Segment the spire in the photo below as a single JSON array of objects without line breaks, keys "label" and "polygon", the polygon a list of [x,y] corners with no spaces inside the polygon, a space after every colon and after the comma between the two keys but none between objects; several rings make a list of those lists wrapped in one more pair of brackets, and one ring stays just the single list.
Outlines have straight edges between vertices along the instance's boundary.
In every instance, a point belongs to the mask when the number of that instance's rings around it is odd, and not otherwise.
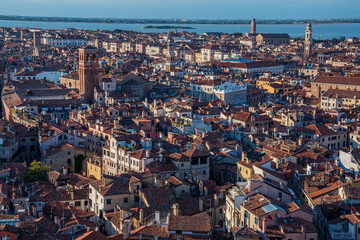
[{"label": "spire", "polygon": [[312,26],[311,22],[309,21],[307,25],[307,30],[311,30]]}]

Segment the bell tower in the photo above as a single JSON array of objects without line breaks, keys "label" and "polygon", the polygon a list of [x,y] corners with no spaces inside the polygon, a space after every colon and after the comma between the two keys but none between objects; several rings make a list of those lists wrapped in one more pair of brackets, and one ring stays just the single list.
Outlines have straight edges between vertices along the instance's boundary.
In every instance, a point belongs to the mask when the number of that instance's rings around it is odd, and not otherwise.
[{"label": "bell tower", "polygon": [[255,18],[252,18],[251,25],[251,29],[250,33],[252,34],[256,34],[256,25]]},{"label": "bell tower", "polygon": [[312,47],[312,26],[310,22],[307,25],[305,33],[305,40],[304,57],[307,58],[311,55]]},{"label": "bell tower", "polygon": [[39,57],[39,49],[41,46],[41,41],[39,36],[39,32],[38,31],[34,31],[33,34],[33,56],[35,57]]},{"label": "bell tower", "polygon": [[87,46],[85,47],[79,48],[79,80],[80,84],[79,89],[80,94],[83,94],[85,99],[87,103],[92,103],[93,100],[94,88],[99,85],[99,70],[98,57],[98,53],[97,49],[91,46]]},{"label": "bell tower", "polygon": [[174,54],[175,56],[173,49],[173,40],[170,32],[169,32],[167,37],[168,43],[168,51],[166,55],[166,72],[173,72],[175,69]]}]

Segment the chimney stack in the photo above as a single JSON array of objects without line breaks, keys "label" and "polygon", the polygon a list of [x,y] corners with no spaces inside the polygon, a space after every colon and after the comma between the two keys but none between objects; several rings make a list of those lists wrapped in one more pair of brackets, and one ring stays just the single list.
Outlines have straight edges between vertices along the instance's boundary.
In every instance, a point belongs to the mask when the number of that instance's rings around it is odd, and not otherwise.
[{"label": "chimney stack", "polygon": [[179,205],[180,204],[176,203],[174,204],[173,205],[173,215],[178,216],[179,216]]},{"label": "chimney stack", "polygon": [[125,223],[124,236],[128,236],[130,233],[130,221],[131,220],[128,219],[124,220]]},{"label": "chimney stack", "polygon": [[214,206],[217,207],[219,206],[219,198],[217,194],[214,194]]},{"label": "chimney stack", "polygon": [[74,200],[74,191],[72,189],[70,192],[71,200]]},{"label": "chimney stack", "polygon": [[140,209],[139,212],[139,217],[140,225],[142,225],[143,219],[143,209]]},{"label": "chimney stack", "polygon": [[159,224],[160,222],[160,212],[159,211],[155,211],[155,222]]},{"label": "chimney stack", "polygon": [[204,194],[204,184],[202,180],[200,180],[199,187],[200,196],[203,196]]},{"label": "chimney stack", "polygon": [[306,239],[306,233],[305,228],[302,224],[301,227],[301,233],[302,239]]},{"label": "chimney stack", "polygon": [[201,198],[199,198],[199,211],[202,212],[203,210],[203,199]]},{"label": "chimney stack", "polygon": [[246,156],[247,158],[247,153],[248,152],[242,151],[241,155],[242,153],[241,157],[242,155],[242,161],[245,161]]},{"label": "chimney stack", "polygon": [[267,228],[266,218],[263,218],[262,221],[262,232],[265,233]]}]

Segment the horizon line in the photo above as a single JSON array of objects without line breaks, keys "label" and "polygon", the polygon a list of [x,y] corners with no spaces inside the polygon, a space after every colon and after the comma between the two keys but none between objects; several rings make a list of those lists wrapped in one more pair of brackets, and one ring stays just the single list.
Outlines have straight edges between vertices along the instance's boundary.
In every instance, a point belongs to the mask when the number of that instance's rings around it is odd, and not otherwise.
[{"label": "horizon line", "polygon": [[[16,15],[0,14],[0,17],[22,17],[31,18],[35,17],[50,18],[65,18],[69,19],[74,18],[86,19],[109,20],[159,20],[182,21],[212,21],[216,20],[223,21],[250,21],[253,19],[251,18],[127,18],[105,17],[95,17],[65,16],[41,16],[37,15],[32,16],[28,15]],[[285,21],[332,21],[336,20],[337,21],[342,20],[346,21],[353,20],[360,20],[360,18],[305,18],[255,18],[256,20],[263,21],[272,21],[276,20]],[[0,19],[3,20],[5,19]]]}]

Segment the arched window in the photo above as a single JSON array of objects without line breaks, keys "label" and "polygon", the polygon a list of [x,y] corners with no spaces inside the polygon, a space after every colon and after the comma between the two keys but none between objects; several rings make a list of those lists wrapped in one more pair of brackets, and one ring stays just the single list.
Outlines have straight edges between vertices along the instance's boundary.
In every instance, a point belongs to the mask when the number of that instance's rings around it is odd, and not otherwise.
[{"label": "arched window", "polygon": [[96,55],[97,54],[93,53],[93,61],[96,61]]},{"label": "arched window", "polygon": [[64,135],[64,140],[68,140],[68,139],[67,135]]},{"label": "arched window", "polygon": [[71,88],[71,82],[69,82],[69,88]]},{"label": "arched window", "polygon": [[90,61],[90,56],[88,52],[86,55],[86,61],[90,62],[88,61]]},{"label": "arched window", "polygon": [[63,139],[63,135],[60,135],[58,138],[59,141],[62,141]]}]

